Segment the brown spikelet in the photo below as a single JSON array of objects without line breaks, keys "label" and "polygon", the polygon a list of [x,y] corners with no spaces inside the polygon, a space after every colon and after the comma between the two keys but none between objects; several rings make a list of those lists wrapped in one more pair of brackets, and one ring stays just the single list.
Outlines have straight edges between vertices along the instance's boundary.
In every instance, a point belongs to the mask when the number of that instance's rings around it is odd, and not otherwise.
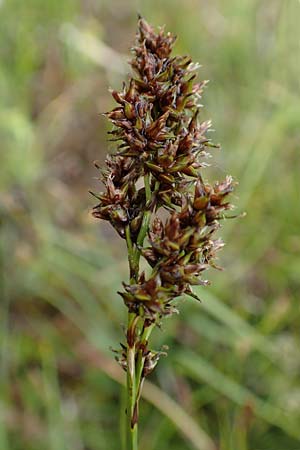
[{"label": "brown spikelet", "polygon": [[[229,175],[225,180],[212,185],[203,180],[203,172],[207,164],[208,149],[216,147],[206,135],[212,123],[201,119],[200,99],[207,81],[196,82],[196,66],[188,56],[170,56],[176,38],[162,29],[157,31],[140,17],[131,65],[135,73],[120,91],[111,91],[117,106],[105,115],[113,126],[110,136],[116,144],[116,152],[107,157],[105,170],[101,170],[101,179],[105,186],[105,191],[95,195],[99,201],[93,211],[94,217],[109,221],[116,230],[132,247],[131,263],[138,261],[141,254],[153,269],[148,277],[139,272],[138,264],[131,267],[132,280],[120,294],[129,310],[151,324],[176,311],[171,302],[183,293],[195,297],[191,286],[209,284],[202,276],[209,267],[219,268],[215,262],[217,253],[224,245],[221,239],[214,237],[221,221],[232,207],[228,199],[236,184]],[[137,333],[128,333],[127,338],[131,347],[135,344],[141,345]],[[148,373],[155,360],[149,357],[143,373]],[[163,222],[158,215],[161,209],[167,210],[168,218]],[[122,348],[121,364],[126,370],[126,353]],[[144,246],[144,239],[148,235],[148,244]],[[150,184],[141,181],[145,176]]]}]

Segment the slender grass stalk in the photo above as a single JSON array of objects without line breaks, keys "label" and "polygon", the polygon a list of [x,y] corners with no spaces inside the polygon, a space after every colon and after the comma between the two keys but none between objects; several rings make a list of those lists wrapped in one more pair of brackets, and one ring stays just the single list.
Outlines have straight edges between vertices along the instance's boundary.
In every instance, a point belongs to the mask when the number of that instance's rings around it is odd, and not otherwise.
[{"label": "slender grass stalk", "polygon": [[[141,349],[136,350],[135,345],[127,335],[127,383],[126,387],[127,391],[127,434],[128,450],[137,450],[138,423],[135,417],[138,413],[138,407],[142,386],[142,374],[145,358]],[[134,250],[131,239],[130,228],[127,226],[125,230],[128,253],[128,257],[130,273],[130,279],[133,284],[136,281],[139,273],[139,264],[141,253],[140,248],[144,245],[144,240],[149,229],[149,224],[151,216],[151,209],[146,209],[144,212],[141,227],[137,239],[137,245]],[[152,330],[154,327],[155,323],[148,326],[143,320],[142,330],[140,338],[140,342],[142,346],[146,346]],[[128,322],[127,329],[134,335],[136,332],[137,323],[140,317],[134,313],[128,312]],[[149,180],[149,175],[147,172],[144,177],[146,204],[149,208],[149,204],[152,196]]]},{"label": "slender grass stalk", "polygon": [[[136,45],[133,49],[134,57],[131,64],[136,74],[120,92],[111,91],[118,106],[106,115],[115,127],[110,133],[118,148],[117,153],[106,158],[106,169],[101,169],[102,179],[107,191],[95,195],[100,202],[94,209],[94,216],[109,221],[127,245],[130,279],[129,283],[123,283],[125,290],[119,293],[128,309],[126,342],[117,353],[117,360],[126,372],[127,405],[126,410],[127,436],[127,450],[138,450],[138,436],[139,402],[145,378],[153,371],[159,359],[166,352],[150,350],[149,343],[151,333],[164,317],[177,311],[173,304],[174,299],[185,294],[194,298],[198,298],[192,289],[192,285],[207,285],[208,281],[202,279],[202,273],[211,266],[217,268],[215,263],[216,253],[223,245],[222,240],[213,238],[227,212],[232,206],[226,199],[235,187],[232,178],[227,176],[225,181],[211,185],[203,180],[202,171],[206,166],[207,149],[216,147],[205,135],[210,126],[210,121],[199,122],[200,107],[199,102],[206,81],[195,83],[197,65],[192,63],[191,58],[184,56],[169,57],[176,38],[160,29],[158,33],[141,17],[139,21]],[[141,256],[147,261],[150,267],[149,276],[139,269]],[[168,216],[164,223],[160,217],[160,210],[165,210]]]},{"label": "slender grass stalk", "polygon": [[[136,400],[136,387],[135,364],[135,353],[136,351],[134,343],[132,346],[128,344],[127,349],[127,414],[128,450],[137,450],[137,436],[138,428],[137,421],[134,421],[134,416]],[[128,330],[133,328],[137,317],[135,314],[128,312]]]}]

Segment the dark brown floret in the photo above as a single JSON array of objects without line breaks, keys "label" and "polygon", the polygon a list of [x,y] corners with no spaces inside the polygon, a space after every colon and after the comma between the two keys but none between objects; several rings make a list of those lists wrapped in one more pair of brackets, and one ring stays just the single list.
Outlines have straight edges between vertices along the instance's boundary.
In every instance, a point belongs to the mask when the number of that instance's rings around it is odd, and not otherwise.
[{"label": "dark brown floret", "polygon": [[[122,238],[129,239],[135,253],[140,252],[149,264],[152,271],[147,278],[144,273],[136,275],[120,294],[129,310],[141,316],[150,323],[176,311],[172,301],[184,293],[196,298],[191,286],[208,284],[207,280],[203,279],[203,273],[210,267],[219,268],[216,263],[216,254],[224,245],[221,239],[214,237],[221,220],[232,207],[228,200],[229,194],[233,191],[235,184],[229,175],[224,181],[212,185],[203,180],[203,170],[207,165],[208,148],[216,147],[207,136],[211,123],[200,119],[201,106],[199,101],[207,81],[195,82],[197,67],[188,56],[170,56],[176,38],[162,29],[157,32],[141,17],[131,63],[135,73],[119,92],[112,90],[112,96],[118,105],[110,112],[105,114],[113,126],[110,136],[117,146],[117,152],[107,157],[105,170],[100,173],[106,191],[95,195],[99,201],[93,212],[95,217],[109,221]],[[142,245],[145,234],[143,230],[145,212],[155,215],[150,226],[148,221],[148,245]],[[156,356],[149,353],[145,370],[149,372]],[[168,212],[168,218],[164,221],[156,214],[160,208]],[[122,348],[121,360],[125,366],[126,356]],[[149,180],[149,187],[144,183],[144,176]],[[143,240],[139,238],[142,232]]]}]

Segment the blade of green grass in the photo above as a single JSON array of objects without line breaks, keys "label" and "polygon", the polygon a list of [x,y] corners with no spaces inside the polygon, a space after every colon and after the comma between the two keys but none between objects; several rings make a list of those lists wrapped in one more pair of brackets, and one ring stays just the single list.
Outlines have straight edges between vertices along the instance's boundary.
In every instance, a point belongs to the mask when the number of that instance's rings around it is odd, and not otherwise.
[{"label": "blade of green grass", "polygon": [[300,431],[298,425],[279,408],[255,396],[251,391],[237,383],[224,374],[197,354],[190,351],[182,351],[177,353],[175,357],[176,363],[182,372],[199,382],[204,382],[223,395],[227,397],[233,402],[241,406],[249,405],[256,416],[264,420],[269,424],[278,426],[289,435],[300,440]]},{"label": "blade of green grass", "polygon": [[276,355],[273,349],[273,345],[266,337],[261,334],[237,313],[234,310],[224,303],[220,301],[210,293],[196,288],[195,290],[203,300],[201,306],[205,311],[225,325],[233,332],[235,336],[245,339],[248,345],[257,350],[273,361],[275,361]]},{"label": "blade of green grass", "polygon": [[49,450],[65,450],[67,449],[63,424],[61,401],[61,396],[58,383],[58,379],[55,359],[52,348],[48,344],[44,343],[40,348],[43,371],[42,370],[45,394],[45,398],[44,396],[48,423]]}]

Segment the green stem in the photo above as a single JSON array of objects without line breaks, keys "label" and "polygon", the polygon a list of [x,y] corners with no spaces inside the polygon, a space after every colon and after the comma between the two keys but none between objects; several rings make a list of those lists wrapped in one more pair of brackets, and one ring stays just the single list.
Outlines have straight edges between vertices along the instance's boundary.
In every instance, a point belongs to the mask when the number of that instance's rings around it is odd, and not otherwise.
[{"label": "green stem", "polygon": [[[137,423],[134,423],[134,411],[136,401],[135,362],[135,355],[136,351],[135,346],[135,329],[138,318],[136,314],[128,311],[127,338],[127,378],[126,382],[127,402],[126,414],[127,444],[127,450],[138,450],[137,443],[137,436],[138,430]],[[128,252],[128,259],[130,271],[130,283],[133,284],[137,281],[138,271],[135,264],[134,255],[134,249],[131,237],[130,228],[128,225],[125,230],[126,241]]]},{"label": "green stem", "polygon": [[[137,435],[138,437],[138,427],[135,418],[136,389],[135,376],[135,344],[131,345],[128,342],[127,347],[127,450],[138,450]],[[134,333],[131,328],[135,328],[136,314],[129,312],[128,315],[128,330]]]},{"label": "green stem", "polygon": [[[136,347],[136,338],[140,316],[134,312],[128,312],[127,343],[127,412],[126,417],[127,427],[127,450],[138,450],[138,405],[143,382],[143,377],[142,377],[145,358],[143,355],[143,344],[146,344],[155,325],[155,322],[149,326],[145,326],[145,321],[138,340],[139,344],[142,344],[138,351]],[[152,195],[150,183],[150,175],[145,173],[144,180],[146,201],[145,210],[136,243],[136,247],[132,241],[129,224],[126,228],[125,233],[128,252],[128,257],[130,272],[130,283],[133,284],[137,283],[139,274],[139,265],[141,253],[141,249],[148,231],[151,217],[151,204]]]},{"label": "green stem", "polygon": [[146,210],[144,213],[139,233],[137,239],[137,246],[133,257],[134,259],[134,264],[139,272],[139,264],[141,253],[140,248],[143,246],[144,240],[148,231],[152,212],[150,208],[150,203],[152,196],[150,184],[150,176],[147,172],[144,177],[144,181],[146,201]]},{"label": "green stem", "polygon": [[143,332],[140,339],[140,343],[142,348],[138,351],[136,366],[136,392],[138,393],[140,389],[140,385],[142,377],[143,368],[144,368],[145,357],[143,354],[143,346],[146,345],[152,332],[156,324],[155,322],[150,325],[146,327],[144,327]]},{"label": "green stem", "polygon": [[152,196],[150,184],[150,177],[149,173],[146,173],[144,176],[144,183],[146,199],[146,203],[150,201]]},{"label": "green stem", "polygon": [[132,242],[130,228],[128,224],[125,229],[126,242],[128,251],[128,258],[130,273],[130,280],[131,284],[133,284],[137,281],[138,269],[137,271],[134,255],[135,253]]}]

